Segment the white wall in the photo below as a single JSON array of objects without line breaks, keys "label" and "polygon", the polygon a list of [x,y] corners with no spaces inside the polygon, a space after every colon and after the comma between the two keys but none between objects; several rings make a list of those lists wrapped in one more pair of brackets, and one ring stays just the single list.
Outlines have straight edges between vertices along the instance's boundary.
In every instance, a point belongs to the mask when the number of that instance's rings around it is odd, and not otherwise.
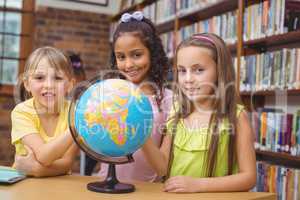
[{"label": "white wall", "polygon": [[[74,10],[78,10],[82,11],[99,13],[111,15],[118,13],[120,5],[121,0],[108,0],[108,5],[107,7],[103,6],[99,6],[87,4],[77,3],[69,1],[51,0],[37,0],[36,2],[36,6],[44,6],[58,8]],[[80,0],[83,1],[85,0]]]}]

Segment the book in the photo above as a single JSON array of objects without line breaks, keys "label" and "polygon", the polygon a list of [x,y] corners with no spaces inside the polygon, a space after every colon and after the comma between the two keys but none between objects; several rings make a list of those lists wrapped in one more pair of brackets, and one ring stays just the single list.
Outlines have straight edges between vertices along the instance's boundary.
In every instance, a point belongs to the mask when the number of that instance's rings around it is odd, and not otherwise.
[{"label": "book", "polygon": [[277,193],[277,200],[299,200],[300,196],[299,195],[299,174],[300,170],[291,168],[287,168],[283,166],[279,166],[273,165],[269,163],[260,161],[256,163],[257,173],[257,182],[256,187],[251,191],[260,192],[268,192]]},{"label": "book", "polygon": [[10,167],[0,166],[0,184],[12,184],[22,180],[26,178],[26,175],[19,171],[15,169]]}]

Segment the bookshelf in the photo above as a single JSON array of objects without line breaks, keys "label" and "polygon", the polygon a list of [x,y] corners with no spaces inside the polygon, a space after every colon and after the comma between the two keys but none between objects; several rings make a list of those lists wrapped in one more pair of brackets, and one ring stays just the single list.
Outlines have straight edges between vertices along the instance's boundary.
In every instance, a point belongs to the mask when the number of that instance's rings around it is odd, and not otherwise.
[{"label": "bookshelf", "polygon": [[300,45],[300,29],[296,31],[288,32],[283,34],[275,35],[263,38],[248,41],[244,42],[245,55],[252,54],[259,52],[271,51],[276,49],[280,49],[288,46],[289,44],[289,47],[299,47]]},{"label": "bookshelf", "polygon": [[[236,58],[236,70],[237,74],[241,74],[243,69],[243,57],[278,51],[287,48],[300,48],[300,26],[293,30],[285,30],[286,20],[285,12],[296,11],[300,13],[300,2],[289,0],[276,0],[271,2],[275,2],[275,8],[273,3],[269,9],[274,11],[273,24],[270,28],[264,31],[259,29],[260,33],[256,35],[252,32],[246,29],[250,27],[253,29],[264,22],[260,21],[252,26],[252,20],[259,17],[258,13],[263,10],[264,4],[268,4],[269,0],[223,0],[214,2],[208,1],[207,6],[180,11],[177,6],[176,12],[173,18],[169,18],[163,22],[155,24],[160,35],[170,32],[174,33],[175,46],[179,43],[181,30],[194,24],[231,12],[236,12],[234,21],[236,26],[236,36],[234,42],[227,45]],[[286,95],[287,98],[295,97],[300,99],[300,88],[291,87],[287,89],[284,84],[283,88],[272,87],[250,92],[241,90],[240,95],[243,102],[250,107],[254,105],[254,108],[260,107],[264,107],[268,98],[274,98],[280,95]],[[272,164],[289,168],[293,168],[300,169],[300,156],[294,156],[288,153],[265,151],[258,149],[256,151],[257,161],[264,161]],[[158,1],[144,1],[139,6],[135,4],[135,8],[143,9],[145,4],[150,5]],[[113,21],[116,22],[124,11],[113,17]],[[237,88],[241,88],[240,79],[237,82]],[[284,11],[279,12],[282,7],[285,7]],[[277,2],[285,3],[284,6]],[[268,13],[269,17],[272,14]],[[199,32],[199,25],[197,25],[198,29]],[[250,16],[250,22],[248,21]],[[298,59],[300,59],[300,53]]]},{"label": "bookshelf", "polygon": [[291,89],[289,90],[274,90],[260,91],[246,92],[242,92],[239,94],[243,97],[247,97],[248,98],[250,96],[275,96],[275,95],[280,93],[281,94],[285,94],[289,96],[299,96],[300,94],[300,89]]},{"label": "bookshelf", "polygon": [[[122,15],[123,14],[127,12],[132,12],[136,10],[140,10],[149,5],[155,2],[157,0],[143,0],[143,1],[139,3],[134,3],[133,1],[133,5],[131,5],[127,8],[126,8],[123,10],[122,10],[117,14],[113,16],[112,16],[111,20],[114,21],[120,20],[119,19]],[[123,1],[125,0],[120,0]]]},{"label": "bookshelf", "polygon": [[292,168],[299,168],[300,164],[300,157],[294,156],[292,156],[286,153],[278,153],[267,151],[257,150],[256,153],[256,157],[258,161],[263,161],[267,160],[271,163],[276,165],[280,165]]},{"label": "bookshelf", "polygon": [[175,21],[179,22],[178,23],[178,30],[182,27],[190,25],[197,22],[212,17],[210,16],[218,15],[231,11],[236,10],[238,5],[236,0],[226,0],[218,3],[213,3],[207,7],[195,9],[188,13],[181,13],[179,12],[177,17],[173,19],[157,25],[157,29],[159,33],[163,33],[171,31],[175,29]]},{"label": "bookshelf", "polygon": [[[205,7],[193,9],[189,12],[182,12],[177,10],[177,12],[174,18],[169,19],[162,23],[158,23],[156,28],[160,34],[172,31],[176,34],[180,28],[188,26],[192,24],[209,18],[213,16],[220,15],[227,12],[237,10],[237,16],[241,18],[237,20],[238,26],[237,30],[238,34],[238,40],[233,44],[228,45],[229,49],[234,53],[238,53],[237,57],[245,55],[251,55],[260,52],[272,51],[275,49],[280,49],[289,46],[289,47],[294,46],[295,47],[300,46],[300,30],[293,31],[281,34],[273,35],[257,39],[252,40],[244,41],[242,36],[243,32],[242,28],[243,24],[242,17],[244,13],[246,7],[263,2],[264,0],[253,0],[246,3],[241,0],[224,0],[219,2],[210,3]],[[157,2],[157,0],[145,0],[126,9],[121,11],[116,15],[112,17],[112,21],[115,22],[120,18],[123,13],[127,12],[131,12],[135,10],[141,10],[147,6]],[[277,92],[274,90],[268,90],[266,91],[240,92],[241,98],[247,98],[260,96],[262,102],[264,96],[274,96]],[[281,90],[281,93],[285,93],[289,96],[291,95],[296,96],[300,95],[300,89]],[[262,160],[265,155],[260,153],[260,157]],[[293,6],[298,5],[297,3],[293,1]],[[273,158],[277,153],[273,153]],[[238,69],[239,71],[239,64]]]}]

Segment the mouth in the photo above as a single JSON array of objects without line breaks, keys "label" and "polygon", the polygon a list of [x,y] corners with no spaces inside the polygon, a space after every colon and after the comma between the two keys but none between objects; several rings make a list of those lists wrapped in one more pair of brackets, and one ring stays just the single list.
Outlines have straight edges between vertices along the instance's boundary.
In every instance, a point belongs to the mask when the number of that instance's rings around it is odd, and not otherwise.
[{"label": "mouth", "polygon": [[55,93],[51,92],[43,92],[42,95],[44,97],[51,98],[56,96]]},{"label": "mouth", "polygon": [[199,88],[184,88],[185,91],[189,93],[194,93],[199,91],[201,89]]},{"label": "mouth", "polygon": [[140,73],[141,69],[135,69],[131,70],[125,71],[123,72],[130,77],[134,77],[138,75]]}]

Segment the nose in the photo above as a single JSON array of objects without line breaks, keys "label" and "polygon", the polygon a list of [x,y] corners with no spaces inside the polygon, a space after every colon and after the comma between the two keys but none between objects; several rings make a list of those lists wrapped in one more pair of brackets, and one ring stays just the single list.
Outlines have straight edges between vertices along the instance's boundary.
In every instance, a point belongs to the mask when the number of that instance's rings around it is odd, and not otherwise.
[{"label": "nose", "polygon": [[184,81],[187,83],[189,83],[193,82],[193,75],[190,70],[187,70],[184,77]]},{"label": "nose", "polygon": [[134,65],[134,63],[132,59],[128,58],[125,60],[125,69],[129,69],[133,67]]},{"label": "nose", "polygon": [[44,83],[44,87],[49,88],[55,87],[54,86],[54,81],[52,77],[47,77]]}]

